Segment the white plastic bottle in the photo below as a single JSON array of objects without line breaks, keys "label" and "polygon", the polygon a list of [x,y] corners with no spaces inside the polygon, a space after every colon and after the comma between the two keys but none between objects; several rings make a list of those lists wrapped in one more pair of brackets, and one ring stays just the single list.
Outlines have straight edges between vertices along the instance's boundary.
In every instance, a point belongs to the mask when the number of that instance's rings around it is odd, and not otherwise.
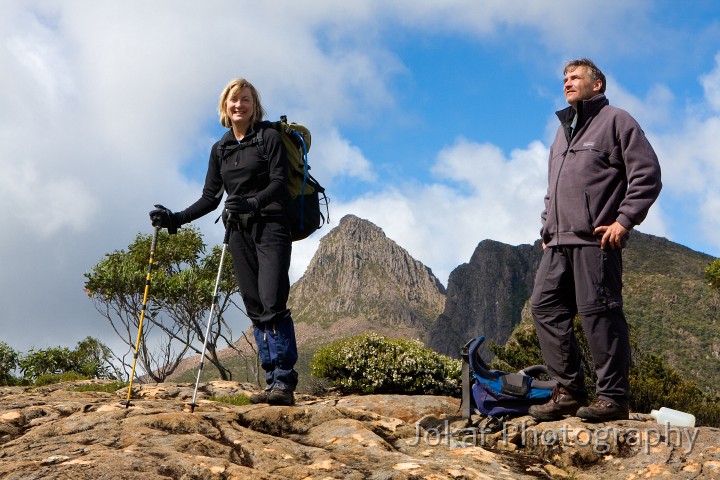
[{"label": "white plastic bottle", "polygon": [[660,410],[652,410],[650,414],[659,424],[666,424],[668,423],[673,426],[688,427],[695,427],[695,419],[694,415],[680,411],[664,407],[661,407]]}]

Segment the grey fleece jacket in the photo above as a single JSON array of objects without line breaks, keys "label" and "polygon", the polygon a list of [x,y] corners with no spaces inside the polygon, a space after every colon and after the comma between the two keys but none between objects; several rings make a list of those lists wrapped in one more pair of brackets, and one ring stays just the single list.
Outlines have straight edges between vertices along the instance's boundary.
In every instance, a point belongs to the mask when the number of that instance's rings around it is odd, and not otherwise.
[{"label": "grey fleece jacket", "polygon": [[629,230],[643,221],[661,190],[661,174],[658,158],[639,125],[626,111],[610,106],[605,96],[601,94],[578,104],[578,117],[574,133],[571,125],[576,112],[572,107],[556,112],[561,124],[550,150],[549,160],[548,187],[542,219],[541,239],[549,246],[598,245],[601,237],[592,234],[596,227],[610,225],[617,221]]}]

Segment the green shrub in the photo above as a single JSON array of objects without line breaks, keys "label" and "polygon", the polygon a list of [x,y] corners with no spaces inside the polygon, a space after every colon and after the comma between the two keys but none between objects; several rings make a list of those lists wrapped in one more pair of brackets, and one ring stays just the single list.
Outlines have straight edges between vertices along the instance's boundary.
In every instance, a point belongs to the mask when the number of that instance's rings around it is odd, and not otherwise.
[{"label": "green shrub", "polygon": [[716,259],[706,268],[705,272],[706,278],[712,287],[720,290],[720,259]]},{"label": "green shrub", "polygon": [[696,424],[705,426],[720,427],[720,398],[707,395],[699,388],[695,382],[685,378],[667,364],[663,358],[655,355],[645,355],[635,359],[635,365],[631,370],[630,382],[631,386],[631,407],[633,411],[648,412],[653,409],[658,409],[662,406],[692,413],[696,418]]},{"label": "green shrub", "polygon": [[113,354],[109,347],[92,337],[87,337],[79,342],[76,347],[71,353],[71,359],[75,371],[90,378],[119,380],[122,375],[118,368],[114,366],[112,362]]},{"label": "green shrub", "polygon": [[18,364],[23,377],[24,378],[34,383],[38,378],[48,375],[60,374],[74,369],[71,360],[71,351],[66,347],[54,347],[50,348],[36,350],[32,348],[24,355],[20,358]]},{"label": "green shrub", "polygon": [[426,347],[419,341],[400,339],[392,339],[374,334],[366,334],[337,341],[322,347],[316,352],[311,361],[311,372],[315,377],[327,379],[347,393],[390,393],[446,395],[460,395],[460,385],[461,362],[440,354]]}]

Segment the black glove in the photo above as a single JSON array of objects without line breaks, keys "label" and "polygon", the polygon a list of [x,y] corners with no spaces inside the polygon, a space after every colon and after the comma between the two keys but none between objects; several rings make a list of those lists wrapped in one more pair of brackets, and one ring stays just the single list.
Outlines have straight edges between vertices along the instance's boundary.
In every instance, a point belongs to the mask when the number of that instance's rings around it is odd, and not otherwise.
[{"label": "black glove", "polygon": [[247,214],[256,211],[258,207],[258,203],[257,199],[253,197],[249,198],[246,198],[240,195],[229,195],[225,203],[225,209],[231,214]]},{"label": "black glove", "polygon": [[160,204],[156,204],[155,209],[149,212],[150,219],[153,226],[159,228],[167,228],[169,234],[176,234],[180,223],[175,213]]}]

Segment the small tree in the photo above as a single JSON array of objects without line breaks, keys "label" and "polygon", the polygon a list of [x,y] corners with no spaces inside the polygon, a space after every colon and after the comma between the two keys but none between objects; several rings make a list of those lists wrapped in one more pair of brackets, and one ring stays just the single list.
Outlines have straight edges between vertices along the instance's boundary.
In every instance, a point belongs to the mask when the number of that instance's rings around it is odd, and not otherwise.
[{"label": "small tree", "polygon": [[[221,251],[219,247],[214,247],[209,255],[204,256],[206,246],[203,242],[201,233],[194,227],[181,229],[176,235],[170,235],[163,231],[159,232],[157,249],[155,253],[144,325],[138,351],[138,360],[141,367],[152,381],[161,382],[174,372],[190,350],[200,354],[206,328],[206,317],[210,307]],[[97,309],[109,322],[122,341],[134,352],[138,330],[151,244],[151,235],[138,234],[126,251],[122,250],[110,253],[86,274],[85,288]],[[232,262],[225,259],[218,292],[218,305],[209,338],[206,356],[217,369],[222,379],[231,379],[231,374],[222,364],[218,355],[218,342],[223,341],[232,346],[232,332],[224,320],[224,313],[232,306],[239,308],[232,297],[239,292],[234,278]],[[128,364],[124,356],[122,361],[127,369]]]},{"label": "small tree", "polygon": [[710,284],[713,288],[720,289],[720,259],[716,259],[706,268],[705,273],[706,277]]},{"label": "small tree", "polygon": [[[214,289],[222,251],[221,247],[215,246],[207,256],[198,260],[197,265],[187,266],[163,278],[162,293],[154,297],[161,309],[169,315],[154,318],[155,324],[171,338],[182,341],[181,336],[176,333],[176,326],[181,325],[182,338],[195,338],[200,341],[196,343],[188,343],[188,348],[198,354],[202,354],[202,345],[207,328],[207,318],[212,301],[212,293]],[[225,321],[224,314],[231,306],[241,309],[234,299],[239,292],[235,279],[231,261],[226,254],[218,288],[218,298],[208,338],[206,356],[219,372],[222,379],[226,380],[231,379],[232,374],[222,363],[218,355],[218,343],[222,341],[226,345],[233,347],[232,330]]]},{"label": "small tree", "polygon": [[0,344],[0,385],[13,385],[18,382],[13,373],[18,365],[18,361],[19,357],[18,353],[3,341]]},{"label": "small tree", "polygon": [[71,352],[71,363],[78,374],[92,378],[120,380],[122,376],[122,372],[118,368],[113,361],[115,357],[111,349],[102,343],[97,339],[88,336],[77,344],[75,350]]}]

